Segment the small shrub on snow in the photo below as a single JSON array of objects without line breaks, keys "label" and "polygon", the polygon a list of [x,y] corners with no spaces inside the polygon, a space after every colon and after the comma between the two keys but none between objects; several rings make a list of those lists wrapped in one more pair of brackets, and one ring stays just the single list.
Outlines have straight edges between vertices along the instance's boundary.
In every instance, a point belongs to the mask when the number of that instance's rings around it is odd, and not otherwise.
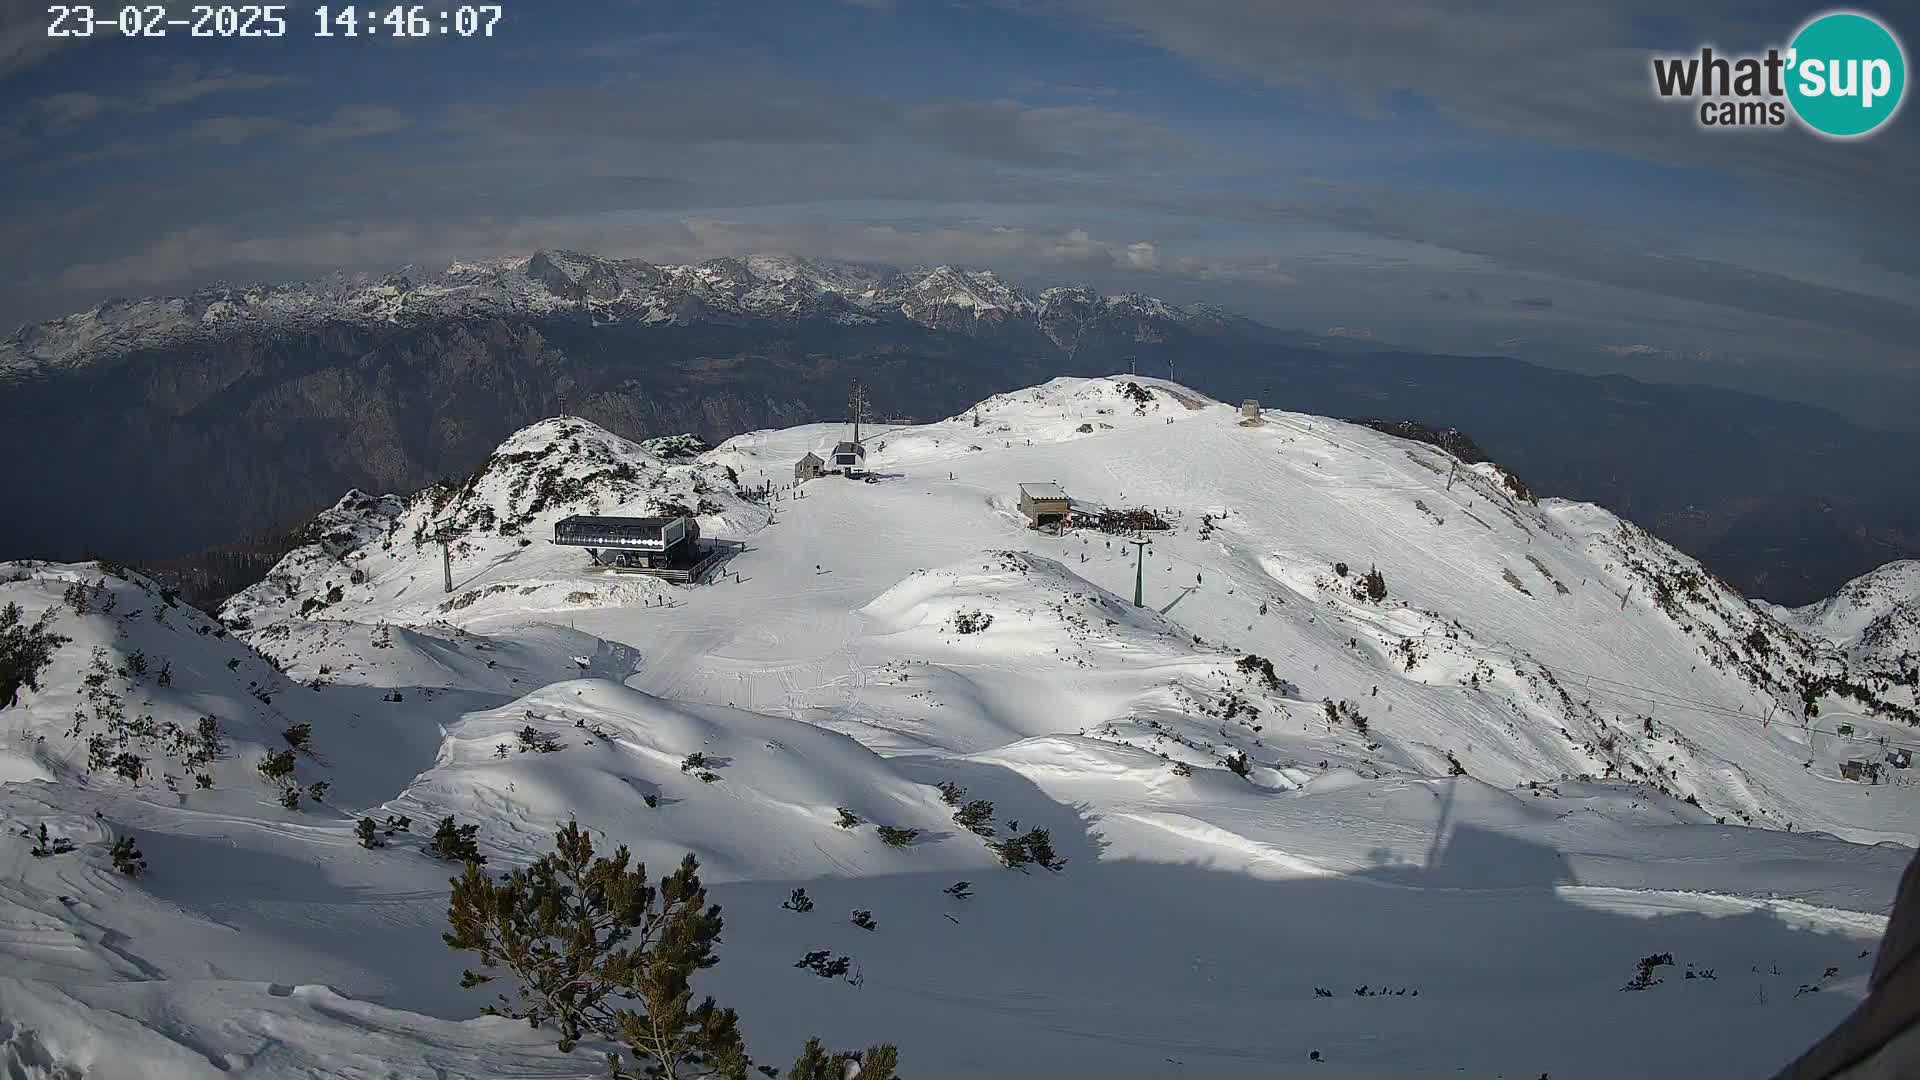
[{"label": "small shrub on snow", "polygon": [[[616,1080],[714,1075],[738,1079],[755,1067],[747,1053],[735,1010],[720,1008],[711,996],[693,1006],[691,977],[719,962],[715,953],[723,923],[718,905],[708,905],[696,858],[690,854],[655,887],[623,846],[609,857],[595,857],[590,838],[571,822],[556,834],[555,848],[532,865],[492,880],[471,862],[453,883],[446,943],[456,950],[478,951],[483,969],[505,968],[519,983],[517,1003],[503,994],[488,1011],[558,1030],[558,1049],[569,1053],[582,1038],[602,1039],[619,1047],[608,1055],[608,1075]],[[866,1050],[865,1060],[883,1067],[863,1070],[864,1080],[891,1080],[897,1053],[888,1045]],[[823,1080],[817,1041],[810,1041],[800,1059],[806,1080]],[[466,970],[461,981],[466,988],[488,983],[496,976]],[[827,953],[811,953],[796,966],[832,965]]]},{"label": "small shrub on snow", "polygon": [[938,785],[942,799],[947,805],[957,807],[961,805],[966,789],[951,781],[944,781]]},{"label": "small shrub on snow", "polygon": [[1464,776],[1468,775],[1467,771],[1464,766],[1451,751],[1447,751],[1447,758],[1449,767],[1448,772],[1450,776]]},{"label": "small shrub on snow", "polygon": [[1173,775],[1184,778],[1192,776],[1192,769],[1190,765],[1185,762],[1176,762],[1173,767]]},{"label": "small shrub on snow", "polygon": [[301,792],[297,786],[289,785],[282,790],[279,799],[280,805],[290,810],[298,810],[301,798]]},{"label": "small shrub on snow", "polygon": [[838,978],[846,975],[851,967],[851,957],[833,957],[830,950],[815,950],[807,953],[792,966],[799,968],[806,968],[822,978]]},{"label": "small shrub on snow", "polygon": [[145,771],[145,760],[132,752],[121,752],[112,758],[111,769],[114,773],[131,782],[139,782]]},{"label": "small shrub on snow", "polygon": [[959,881],[941,891],[957,899],[970,899],[973,895],[971,891],[971,883],[967,881]]},{"label": "small shrub on snow", "polygon": [[131,837],[121,837],[114,842],[110,850],[110,856],[115,870],[128,876],[137,876],[148,868],[142,854]]},{"label": "small shrub on snow", "polygon": [[839,827],[846,829],[852,829],[863,823],[861,818],[845,807],[837,808],[839,817],[836,823]]},{"label": "small shrub on snow", "polygon": [[440,820],[426,851],[433,857],[445,861],[463,861],[483,865],[487,858],[480,853],[475,840],[477,825],[458,825],[454,816],[450,815]]},{"label": "small shrub on snow", "polygon": [[1057,855],[1051,843],[1049,830],[1037,827],[1023,834],[989,845],[1009,868],[1022,869],[1029,864],[1039,865],[1051,871],[1059,871],[1068,860]]},{"label": "small shrub on snow", "polygon": [[1635,977],[1627,984],[1622,987],[1622,991],[1637,991],[1647,989],[1662,982],[1654,973],[1657,968],[1663,966],[1672,966],[1674,961],[1671,953],[1657,953],[1645,957],[1637,963]]},{"label": "small shrub on snow", "polygon": [[257,769],[262,776],[276,783],[287,783],[292,777],[295,770],[295,757],[292,749],[269,754],[258,763]]},{"label": "small shrub on snow", "polygon": [[378,827],[375,821],[370,817],[363,817],[358,823],[355,830],[357,839],[363,848],[371,849],[385,846],[378,833]]},{"label": "small shrub on snow", "polygon": [[704,768],[708,763],[703,752],[694,752],[689,754],[683,759],[680,768],[683,773],[690,772],[696,769]]},{"label": "small shrub on snow", "polygon": [[1225,759],[1226,767],[1237,776],[1249,778],[1251,770],[1251,763],[1244,751],[1235,751]]},{"label": "small shrub on snow", "polygon": [[982,632],[989,628],[993,621],[993,617],[991,613],[974,610],[955,613],[952,620],[955,631],[961,634],[973,634]]},{"label": "small shrub on snow", "polygon": [[789,898],[781,904],[781,908],[799,913],[805,913],[814,909],[814,902],[806,893],[805,888],[795,888],[791,893]]},{"label": "small shrub on snow", "polygon": [[516,733],[520,752],[554,753],[563,749],[560,736],[550,733],[543,733],[531,725],[526,725]]},{"label": "small shrub on snow", "polygon": [[1254,654],[1245,654],[1235,665],[1243,673],[1257,677],[1270,690],[1279,691],[1280,683],[1271,661],[1264,657]]},{"label": "small shrub on snow", "polygon": [[904,847],[909,845],[919,834],[921,830],[909,828],[900,828],[892,826],[883,825],[878,827],[880,838],[888,845],[894,847]]},{"label": "small shrub on snow", "polygon": [[39,824],[37,834],[23,830],[23,834],[35,839],[35,844],[30,850],[30,855],[37,857],[48,857],[72,852],[75,848],[73,842],[66,838],[50,838],[44,822]]},{"label": "small shrub on snow", "polygon": [[873,918],[870,910],[856,909],[852,912],[850,920],[854,926],[867,930],[872,931],[877,929],[877,924]]},{"label": "small shrub on snow", "polygon": [[283,737],[294,751],[309,751],[311,747],[312,723],[302,722],[292,725],[283,731]]}]

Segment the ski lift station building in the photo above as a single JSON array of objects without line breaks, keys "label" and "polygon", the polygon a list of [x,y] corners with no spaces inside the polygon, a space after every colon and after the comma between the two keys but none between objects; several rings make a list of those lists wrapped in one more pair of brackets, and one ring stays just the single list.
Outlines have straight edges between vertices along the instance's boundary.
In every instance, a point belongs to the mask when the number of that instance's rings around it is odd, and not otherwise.
[{"label": "ski lift station building", "polygon": [[1066,491],[1057,483],[1047,482],[1043,483],[1023,483],[1019,485],[1019,508],[1033,527],[1055,526],[1059,527],[1065,524],[1072,510],[1071,500]]},{"label": "ski lift station building", "polygon": [[649,517],[619,517],[574,515],[555,522],[553,543],[585,548],[596,565],[620,569],[663,569],[686,565],[698,560],[699,524],[690,516]]}]

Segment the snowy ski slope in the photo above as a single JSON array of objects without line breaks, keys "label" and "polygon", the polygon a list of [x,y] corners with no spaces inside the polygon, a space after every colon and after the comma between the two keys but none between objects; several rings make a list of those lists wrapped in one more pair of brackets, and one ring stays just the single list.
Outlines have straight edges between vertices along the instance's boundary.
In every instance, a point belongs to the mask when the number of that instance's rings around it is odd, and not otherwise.
[{"label": "snowy ski slope", "polygon": [[[1864,629],[1899,619],[1902,577],[1840,610],[1787,612],[1750,604],[1670,547],[1594,506],[1528,498],[1495,467],[1327,418],[1269,410],[1256,419],[1163,380],[1057,379],[937,424],[870,433],[867,484],[832,476],[791,487],[792,462],[847,437],[839,424],[751,433],[709,450],[683,439],[633,443],[566,417],[515,434],[466,482],[408,496],[347,495],[267,579],[208,619],[142,578],[89,566],[0,565],[0,595],[71,639],[0,723],[0,1011],[0,1061],[21,1077],[596,1076],[600,1060],[509,1022],[475,1017],[486,995],[457,987],[466,958],[440,944],[451,867],[422,854],[432,820],[476,823],[492,869],[531,859],[570,816],[660,871],[694,850],[728,918],[720,962],[699,985],[739,1011],[756,1057],[783,1066],[810,1033],[842,1047],[896,1041],[908,1076],[1737,1076],[1762,1074],[1812,1041],[1857,1000],[1920,814],[1910,771],[1883,768],[1879,785],[1841,779],[1840,765],[1916,744],[1912,655]],[[684,511],[738,549],[712,584],[691,588],[591,571],[585,553],[546,542],[560,516]],[[1174,527],[1145,535],[1143,607],[1134,607],[1135,552],[1124,536],[1025,529],[1016,488],[1055,481],[1086,507],[1157,509]],[[1059,873],[1009,871],[954,817],[937,784],[993,802],[995,829],[1049,827],[1068,863]],[[254,767],[305,722],[312,742],[294,757],[297,808]],[[817,948],[854,958],[853,978],[823,981],[794,963]],[[413,824],[370,851],[353,841],[354,821],[406,816]],[[132,835],[151,865],[138,879],[113,873],[106,848]],[[1672,952],[1659,985],[1622,993],[1641,957]],[[28,833],[43,823],[75,851],[34,858]],[[219,753],[196,756],[204,716],[218,718]],[[905,848],[881,843],[876,824],[921,830]],[[442,589],[441,535],[450,533],[454,593]],[[779,907],[795,886],[817,901],[805,915]],[[525,727],[558,752],[523,749]]]}]

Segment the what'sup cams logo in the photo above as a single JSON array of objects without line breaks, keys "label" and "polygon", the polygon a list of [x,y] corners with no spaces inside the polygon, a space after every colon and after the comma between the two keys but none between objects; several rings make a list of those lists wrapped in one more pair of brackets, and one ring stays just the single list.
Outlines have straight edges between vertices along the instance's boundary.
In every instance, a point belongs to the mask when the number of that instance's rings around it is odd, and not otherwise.
[{"label": "what'sup cams logo", "polygon": [[1656,56],[1651,60],[1653,87],[1659,98],[1698,101],[1698,124],[1708,128],[1783,127],[1793,118],[1822,136],[1841,140],[1865,136],[1884,127],[1900,108],[1906,86],[1907,63],[1901,44],[1887,25],[1869,15],[1851,11],[1835,11],[1817,16],[1801,26],[1785,49],[1769,48],[1764,55],[1724,56],[1705,46],[1696,55]]}]

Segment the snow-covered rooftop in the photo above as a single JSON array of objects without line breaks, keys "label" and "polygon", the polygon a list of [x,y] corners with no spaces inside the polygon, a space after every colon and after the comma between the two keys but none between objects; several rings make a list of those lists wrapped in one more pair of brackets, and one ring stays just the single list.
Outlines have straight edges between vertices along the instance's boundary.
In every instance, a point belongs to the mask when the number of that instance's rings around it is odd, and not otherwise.
[{"label": "snow-covered rooftop", "polygon": [[1034,499],[1043,500],[1065,500],[1069,498],[1065,489],[1059,484],[1055,482],[1026,482],[1019,485],[1022,493]]}]

